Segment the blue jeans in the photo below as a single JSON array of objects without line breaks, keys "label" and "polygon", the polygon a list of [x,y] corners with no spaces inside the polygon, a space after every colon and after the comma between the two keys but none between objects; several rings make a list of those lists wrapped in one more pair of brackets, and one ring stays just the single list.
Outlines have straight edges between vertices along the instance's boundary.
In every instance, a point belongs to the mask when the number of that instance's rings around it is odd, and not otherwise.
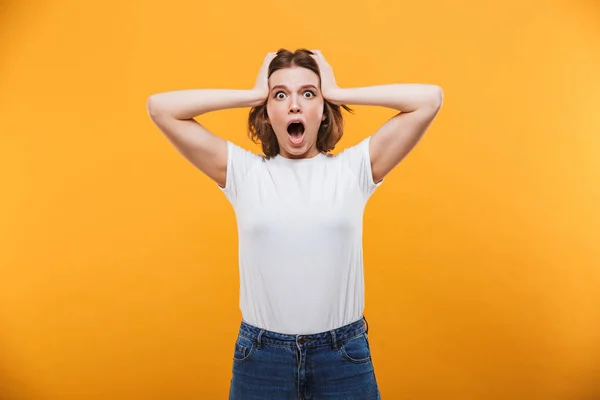
[{"label": "blue jeans", "polygon": [[360,320],[333,330],[316,334],[304,335],[281,334],[256,327],[242,321],[234,349],[232,378],[230,388],[229,400],[328,400],[377,400],[381,398],[374,372],[368,338],[368,323],[364,316]]}]

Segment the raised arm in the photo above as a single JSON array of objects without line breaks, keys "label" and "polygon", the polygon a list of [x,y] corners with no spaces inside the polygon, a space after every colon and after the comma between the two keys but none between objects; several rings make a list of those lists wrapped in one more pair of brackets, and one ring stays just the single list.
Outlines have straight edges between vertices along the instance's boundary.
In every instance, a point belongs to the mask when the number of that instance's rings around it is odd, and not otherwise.
[{"label": "raised arm", "polygon": [[252,107],[262,104],[267,98],[268,94],[267,73],[269,64],[275,53],[268,53],[261,68],[254,88],[249,90],[219,89],[194,89],[174,91],[155,94],[148,98],[146,106],[148,114],[157,127],[183,156],[206,175],[222,187],[225,187],[227,168],[227,145],[225,140],[215,135],[193,118],[208,112],[233,108]]},{"label": "raised arm", "polygon": [[320,51],[316,51],[315,57],[321,71],[322,85],[322,93],[325,99],[335,104],[362,105],[373,105],[387,107],[401,112],[387,121],[371,136],[369,152],[374,183],[378,183],[416,146],[437,115],[443,103],[443,90],[438,85],[410,83],[351,88],[340,88],[336,83],[331,66],[327,63]]},{"label": "raised arm", "polygon": [[439,86],[424,84],[392,84],[387,85],[353,88],[343,88],[332,91],[329,99],[346,104],[363,105],[376,105],[392,108],[402,112],[387,120],[371,137],[369,152],[374,183],[378,183],[407,156],[420,140],[440,110],[443,100],[443,91]]}]

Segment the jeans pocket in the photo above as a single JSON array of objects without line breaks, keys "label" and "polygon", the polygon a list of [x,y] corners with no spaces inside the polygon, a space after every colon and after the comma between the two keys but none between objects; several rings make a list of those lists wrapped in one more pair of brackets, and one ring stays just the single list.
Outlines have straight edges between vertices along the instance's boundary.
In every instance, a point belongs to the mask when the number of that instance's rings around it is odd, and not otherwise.
[{"label": "jeans pocket", "polygon": [[256,348],[254,341],[244,336],[239,335],[235,343],[233,361],[239,363],[247,361],[253,354]]},{"label": "jeans pocket", "polygon": [[365,333],[360,335],[347,341],[341,343],[340,347],[340,351],[345,360],[354,363],[368,363],[371,359],[371,354],[367,338]]}]

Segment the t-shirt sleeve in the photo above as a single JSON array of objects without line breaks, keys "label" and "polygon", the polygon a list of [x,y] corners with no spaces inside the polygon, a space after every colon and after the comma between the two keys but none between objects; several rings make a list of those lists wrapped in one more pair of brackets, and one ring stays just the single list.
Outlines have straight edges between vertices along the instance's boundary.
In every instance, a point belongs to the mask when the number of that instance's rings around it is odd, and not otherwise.
[{"label": "t-shirt sleeve", "polygon": [[226,184],[224,188],[217,184],[217,186],[231,202],[235,201],[246,178],[252,169],[263,160],[263,157],[239,146],[227,140],[227,163]]},{"label": "t-shirt sleeve", "polygon": [[351,147],[347,148],[338,155],[341,157],[346,168],[350,169],[357,179],[360,191],[364,194],[366,198],[370,197],[377,188],[382,184],[384,179],[377,183],[373,182],[373,176],[371,166],[371,162],[369,150],[371,136],[369,136],[356,145]]}]

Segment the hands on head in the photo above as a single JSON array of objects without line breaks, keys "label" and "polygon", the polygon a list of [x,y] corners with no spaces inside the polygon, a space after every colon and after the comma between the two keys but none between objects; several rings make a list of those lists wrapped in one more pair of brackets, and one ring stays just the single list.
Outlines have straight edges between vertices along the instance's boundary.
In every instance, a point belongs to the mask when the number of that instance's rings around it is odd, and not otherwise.
[{"label": "hands on head", "polygon": [[[321,93],[326,100],[328,100],[328,95],[334,90],[339,88],[336,82],[332,67],[328,63],[320,50],[311,50],[313,59],[315,60],[319,68],[321,84]],[[277,56],[277,52],[269,52],[265,57],[261,66],[254,86],[252,90],[256,92],[265,102],[269,94],[268,75],[269,66],[273,59]]]}]

